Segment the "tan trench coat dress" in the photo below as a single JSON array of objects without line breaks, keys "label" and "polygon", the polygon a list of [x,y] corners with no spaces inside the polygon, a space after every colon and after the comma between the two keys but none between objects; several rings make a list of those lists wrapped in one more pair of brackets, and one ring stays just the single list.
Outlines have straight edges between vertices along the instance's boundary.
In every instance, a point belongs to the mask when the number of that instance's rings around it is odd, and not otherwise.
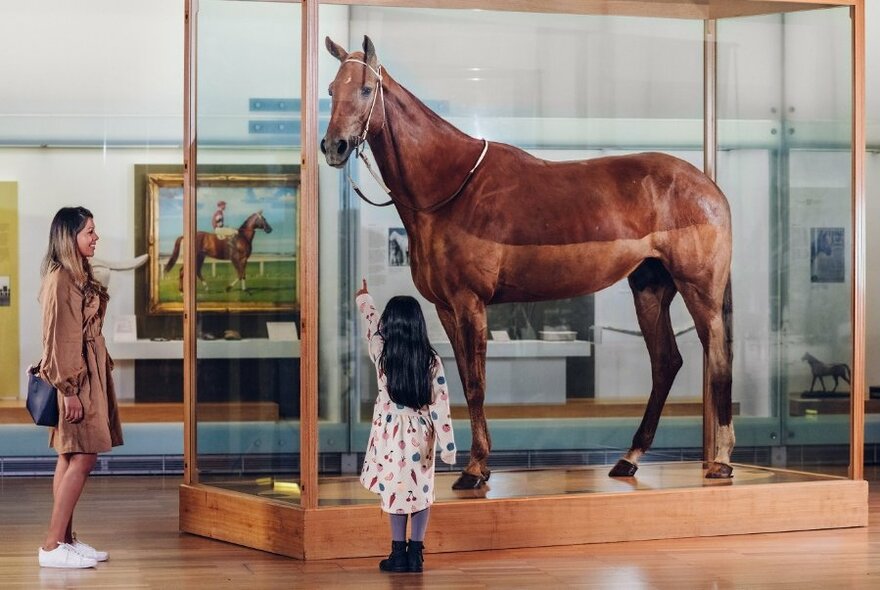
[{"label": "tan trench coat dress", "polygon": [[[61,417],[58,427],[51,429],[49,443],[59,454],[76,453],[98,453],[110,451],[112,447],[123,444],[122,430],[111,372],[113,363],[107,351],[104,338],[101,332],[106,308],[106,300],[94,295],[86,299],[68,271],[61,269],[48,273],[44,279],[41,290],[43,350],[40,373],[43,378],[57,387]],[[74,425],[63,419],[63,396],[78,395],[84,409],[84,419]]]}]

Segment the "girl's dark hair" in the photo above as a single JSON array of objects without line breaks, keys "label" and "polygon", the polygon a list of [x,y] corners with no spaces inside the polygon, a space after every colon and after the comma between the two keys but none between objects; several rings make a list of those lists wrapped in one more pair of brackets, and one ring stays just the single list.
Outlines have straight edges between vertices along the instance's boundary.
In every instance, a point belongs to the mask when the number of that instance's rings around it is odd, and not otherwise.
[{"label": "girl's dark hair", "polygon": [[380,319],[379,332],[384,342],[383,348],[378,360],[380,370],[385,374],[389,397],[396,403],[415,409],[423,408],[432,401],[432,381],[436,352],[429,342],[424,316],[417,300],[409,296],[395,296],[387,304]]}]

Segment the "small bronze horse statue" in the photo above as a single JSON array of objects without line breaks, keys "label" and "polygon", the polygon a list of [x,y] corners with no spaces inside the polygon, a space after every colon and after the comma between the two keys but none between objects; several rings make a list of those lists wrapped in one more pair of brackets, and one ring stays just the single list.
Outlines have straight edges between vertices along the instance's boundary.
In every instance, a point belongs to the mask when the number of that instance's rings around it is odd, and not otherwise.
[{"label": "small bronze horse statue", "polygon": [[801,360],[808,363],[812,372],[812,380],[810,388],[810,393],[814,393],[814,387],[817,380],[820,382],[823,391],[828,392],[824,381],[824,377],[834,377],[834,388],[830,391],[835,392],[838,386],[839,379],[843,379],[846,383],[851,385],[851,372],[849,366],[844,363],[826,364],[816,358],[809,353],[805,353]]},{"label": "small bronze horse statue", "polygon": [[452,487],[460,489],[480,486],[491,475],[487,465],[491,444],[484,411],[488,304],[561,299],[594,292],[628,278],[650,357],[653,385],[645,414],[630,448],[609,473],[613,476],[631,476],[653,440],[664,404],[682,361],[670,321],[669,304],[679,292],[693,318],[704,352],[707,382],[717,418],[711,427],[717,436],[706,478],[726,478],[732,475],[730,460],[734,442],[731,393],[732,351],[730,264],[732,248],[729,202],[714,182],[690,164],[661,152],[563,162],[543,161],[513,146],[468,137],[429,109],[381,67],[372,42],[365,36],[362,51],[350,54],[327,37],[327,50],[342,63],[329,89],[332,97],[331,119],[321,145],[329,165],[339,168],[367,142],[409,236],[411,273],[416,287],[436,308],[453,348],[468,404],[472,437],[470,462]]},{"label": "small bronze horse statue", "polygon": [[[212,232],[198,231],[195,238],[196,254],[196,275],[201,282],[203,287],[207,288],[207,284],[202,276],[201,271],[205,258],[210,257],[221,260],[229,260],[232,264],[238,277],[226,287],[227,291],[231,290],[237,282],[241,281],[241,290],[246,292],[246,267],[248,259],[252,252],[252,244],[257,229],[261,229],[268,233],[272,233],[272,228],[260,210],[249,216],[233,235],[227,238],[223,238]],[[177,261],[183,236],[176,239],[172,254],[164,268],[166,274],[171,271]],[[180,286],[182,291],[182,283],[183,267],[180,271]]]}]

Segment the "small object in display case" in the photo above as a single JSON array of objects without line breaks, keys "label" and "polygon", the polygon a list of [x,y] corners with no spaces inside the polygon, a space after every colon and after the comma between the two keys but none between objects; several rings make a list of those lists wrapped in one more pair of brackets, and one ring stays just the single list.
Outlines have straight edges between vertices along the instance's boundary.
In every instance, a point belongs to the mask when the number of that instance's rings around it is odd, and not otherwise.
[{"label": "small object in display case", "polygon": [[268,337],[270,341],[295,341],[299,340],[296,324],[295,322],[270,322],[266,322]]},{"label": "small object in display case", "polygon": [[[827,364],[806,352],[802,357],[803,361],[809,364],[812,374],[812,381],[808,394],[813,394],[817,379],[822,387],[822,394],[826,393],[831,394],[836,392],[840,378],[848,384],[851,384],[851,372],[849,366],[844,363],[837,363]],[[834,386],[829,393],[827,389],[824,380],[825,377],[830,377],[834,379]],[[848,393],[841,392],[841,394],[848,395]]]},{"label": "small object in display case", "polygon": [[576,338],[576,332],[568,330],[543,330],[539,332],[540,340],[549,341],[574,341]]}]

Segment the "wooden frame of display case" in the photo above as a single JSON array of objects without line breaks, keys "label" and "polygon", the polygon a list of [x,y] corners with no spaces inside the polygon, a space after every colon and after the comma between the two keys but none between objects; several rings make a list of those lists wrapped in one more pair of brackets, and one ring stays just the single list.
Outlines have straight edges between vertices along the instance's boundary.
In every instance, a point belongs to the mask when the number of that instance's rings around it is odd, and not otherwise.
[{"label": "wooden frame of display case", "polygon": [[[756,485],[714,485],[633,491],[629,493],[592,493],[438,502],[432,511],[431,551],[456,551],[843,527],[868,525],[867,482],[863,481],[865,322],[864,146],[865,0],[540,0],[323,0],[327,4],[440,8],[469,8],[529,12],[597,14],[698,19],[705,21],[704,116],[705,171],[713,178],[716,147],[715,76],[715,19],[848,6],[852,17],[852,320],[853,355],[850,422],[850,463],[848,477]],[[301,339],[300,505],[290,504],[200,483],[197,470],[195,387],[196,345],[194,253],[186,248],[184,287],[184,482],[180,489],[180,527],[183,531],[303,559],[380,555],[386,548],[387,527],[377,505],[319,506],[318,461],[318,166],[312,158],[318,154],[317,118],[318,108],[318,0],[302,0],[302,80]],[[195,73],[197,0],[185,0],[185,236],[195,234]],[[713,448],[715,432],[704,428],[704,450]],[[704,404],[704,424],[713,424],[710,404]],[[455,526],[466,520],[468,527]]]}]

